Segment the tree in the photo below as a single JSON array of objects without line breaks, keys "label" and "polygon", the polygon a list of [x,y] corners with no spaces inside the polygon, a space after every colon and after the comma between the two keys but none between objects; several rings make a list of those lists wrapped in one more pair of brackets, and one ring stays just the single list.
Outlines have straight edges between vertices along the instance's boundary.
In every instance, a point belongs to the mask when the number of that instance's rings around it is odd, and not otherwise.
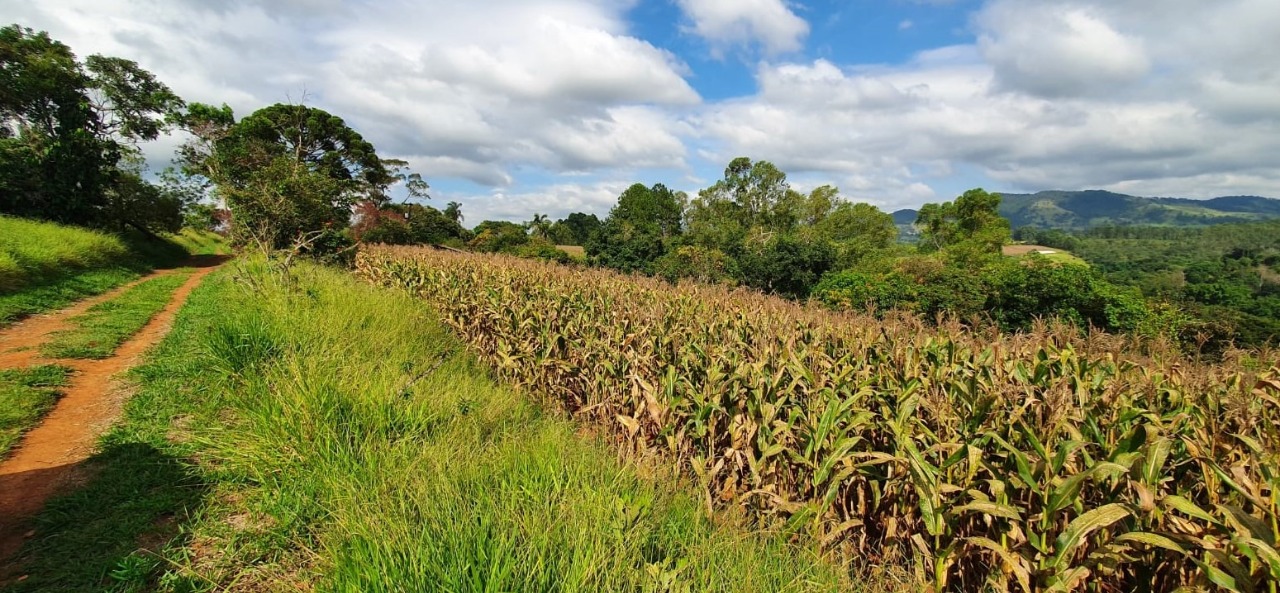
[{"label": "tree", "polygon": [[460,224],[464,221],[464,217],[461,211],[461,204],[455,201],[451,201],[447,205],[444,211],[444,214],[453,221]]},{"label": "tree", "polygon": [[[133,61],[94,54],[81,65],[68,46],[52,39],[49,34],[14,25],[0,29],[0,212],[85,225],[118,228],[129,225],[149,233],[151,228],[164,228],[173,217],[156,215],[153,191],[141,186],[135,171],[121,165],[137,154],[136,142],[155,139],[167,126],[164,117],[182,107],[181,99]],[[148,210],[135,212],[134,205]]]},{"label": "tree", "polygon": [[212,182],[233,213],[232,237],[242,243],[251,238],[273,248],[281,248],[307,238],[346,228],[354,205],[365,200],[381,205],[387,203],[387,190],[394,182],[405,182],[411,194],[425,191],[426,185],[418,176],[401,172],[402,162],[379,159],[373,146],[341,119],[322,110],[301,105],[276,104],[259,110],[236,123],[229,108],[193,105],[181,119],[183,126],[197,138],[180,150],[180,159],[188,172],[204,176]]},{"label": "tree", "polygon": [[770,237],[765,242],[747,247],[739,260],[743,283],[760,290],[793,298],[803,298],[809,295],[810,290],[835,263],[835,254],[829,242],[818,240],[806,240],[786,235]]},{"label": "tree", "polygon": [[533,219],[525,224],[529,230],[530,234],[535,237],[541,239],[547,239],[551,224],[547,215],[535,213]]},{"label": "tree", "polygon": [[654,262],[666,253],[681,233],[681,196],[660,184],[649,187],[637,183],[625,190],[599,230],[585,245],[586,254],[600,265],[628,272],[635,271],[652,272]]},{"label": "tree", "polygon": [[938,204],[926,204],[919,210],[915,227],[921,232],[920,248],[924,251],[936,251],[951,248],[957,253],[963,255],[999,254],[1002,247],[1011,239],[1010,223],[997,212],[1001,197],[978,188],[967,191],[953,202]]},{"label": "tree", "polygon": [[473,250],[488,252],[512,252],[517,248],[531,242],[525,226],[507,221],[484,221],[473,230],[474,237],[468,244]]},{"label": "tree", "polygon": [[558,244],[583,246],[591,239],[592,235],[600,230],[602,223],[596,215],[579,212],[574,212],[556,223],[564,228],[568,235],[568,239]]}]

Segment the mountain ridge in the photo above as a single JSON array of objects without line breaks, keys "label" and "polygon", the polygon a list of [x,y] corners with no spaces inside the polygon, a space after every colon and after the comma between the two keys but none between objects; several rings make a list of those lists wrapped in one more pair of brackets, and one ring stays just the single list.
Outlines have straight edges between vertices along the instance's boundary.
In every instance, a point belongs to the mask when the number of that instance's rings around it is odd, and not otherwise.
[{"label": "mountain ridge", "polygon": [[[1280,217],[1280,199],[1246,195],[1223,196],[1205,199],[1166,197],[1142,197],[1101,190],[1066,191],[1062,190],[1047,190],[1031,194],[1001,193],[1000,214],[1009,219],[1013,228],[1028,226],[1069,230],[1078,230],[1108,225],[1200,226],[1214,224],[1257,221]],[[917,209],[902,209],[892,213],[896,224],[909,227],[915,221]]]}]

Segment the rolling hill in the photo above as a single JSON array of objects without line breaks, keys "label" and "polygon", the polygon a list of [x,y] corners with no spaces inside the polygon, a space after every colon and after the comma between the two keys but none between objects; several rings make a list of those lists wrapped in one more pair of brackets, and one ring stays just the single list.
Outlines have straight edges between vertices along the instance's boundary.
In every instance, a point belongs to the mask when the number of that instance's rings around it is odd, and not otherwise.
[{"label": "rolling hill", "polygon": [[[1228,196],[1202,200],[1181,198],[1147,198],[1099,190],[1080,191],[1044,191],[1033,194],[1002,193],[1001,214],[1010,220],[1014,229],[1025,226],[1067,229],[1082,229],[1106,225],[1146,225],[1191,226],[1239,222],[1249,222],[1280,217],[1280,200],[1255,196]],[[911,226],[917,211],[908,209],[893,212],[894,220],[900,226]]]}]

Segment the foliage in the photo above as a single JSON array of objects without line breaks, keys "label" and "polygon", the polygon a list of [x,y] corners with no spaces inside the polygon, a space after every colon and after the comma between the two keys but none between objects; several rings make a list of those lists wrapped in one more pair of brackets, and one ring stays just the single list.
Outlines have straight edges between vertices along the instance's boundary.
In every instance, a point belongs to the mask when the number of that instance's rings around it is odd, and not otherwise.
[{"label": "foliage", "polygon": [[681,207],[682,194],[675,193],[660,183],[650,187],[637,183],[625,190],[597,233],[593,234],[584,245],[589,260],[596,264],[626,272],[652,273],[655,262],[669,251],[682,230]]},{"label": "foliage", "polygon": [[0,369],[0,460],[4,459],[25,431],[35,426],[54,406],[59,396],[58,388],[65,385],[70,369],[60,366],[47,365],[22,369]]},{"label": "foliage", "polygon": [[468,244],[474,250],[484,252],[512,252],[517,248],[529,242],[529,236],[525,228],[521,225],[505,221],[484,221],[473,230],[474,237]]},{"label": "foliage", "polygon": [[991,194],[979,188],[967,191],[954,201],[937,204],[926,204],[920,208],[916,224],[921,236],[919,245],[922,251],[937,251],[946,249],[962,254],[966,260],[981,254],[999,254],[1001,247],[1010,240],[1010,223],[999,214],[998,209],[1001,199],[999,194]]},{"label": "foliage", "polygon": [[88,226],[107,226],[120,230],[129,225],[143,231],[174,230],[182,205],[124,165],[139,154],[133,143],[155,139],[166,127],[163,118],[181,108],[183,101],[136,63],[120,58],[92,55],[82,65],[68,46],[51,38],[47,33],[13,25],[0,29],[0,137],[0,212]]},{"label": "foliage", "polygon": [[741,275],[735,261],[719,250],[705,248],[694,245],[688,245],[677,248],[656,261],[654,267],[655,275],[673,283],[682,278],[686,278],[705,283],[732,283]]},{"label": "foliage", "polygon": [[560,249],[555,245],[544,239],[536,238],[515,249],[513,254],[520,257],[545,261],[550,261],[565,265],[569,265],[575,263],[570,254]]},{"label": "foliage", "polygon": [[[22,558],[26,580],[13,586],[15,592],[101,590],[109,573],[117,590],[193,591],[311,587],[329,591],[697,591],[792,592],[847,590],[837,568],[776,534],[753,534],[726,516],[712,520],[691,490],[655,471],[619,460],[616,450],[580,432],[581,426],[536,405],[520,391],[498,384],[423,304],[399,292],[371,287],[337,271],[299,264],[297,285],[281,285],[262,275],[260,261],[240,261],[237,270],[212,274],[192,295],[166,338],[130,376],[138,385],[121,422],[107,434],[85,490],[53,503]],[[261,280],[252,290],[235,279],[254,276]]]},{"label": "foliage", "polygon": [[1275,342],[1280,336],[1280,220],[1258,223],[1221,225],[1198,228],[1149,227],[1099,227],[1073,237],[1078,245],[1076,252],[1114,284],[1135,286],[1147,296],[1168,300],[1186,311],[1190,317],[1183,334],[1200,348],[1209,351],[1221,351],[1232,343],[1244,346],[1258,346]]},{"label": "foliage", "polygon": [[773,293],[794,298],[803,298],[808,296],[810,288],[831,268],[835,260],[835,253],[829,242],[818,240],[804,240],[784,235],[780,235],[746,246],[739,258],[740,273],[743,283],[768,293]]},{"label": "foliage", "polygon": [[379,159],[374,147],[340,118],[320,109],[299,105],[278,104],[263,108],[236,123],[231,108],[194,104],[177,119],[194,138],[180,149],[179,156],[186,174],[205,177],[232,212],[231,235],[237,244],[256,243],[267,249],[279,249],[315,243],[312,250],[322,255],[340,252],[316,249],[322,244],[344,248],[350,243],[338,240],[339,232],[348,226],[354,205],[363,201],[385,204],[388,187],[403,182],[411,195],[426,197],[426,183],[417,175],[401,171],[402,162]]},{"label": "foliage", "polygon": [[575,212],[570,214],[565,218],[555,222],[550,230],[551,240],[560,245],[585,246],[594,234],[600,231],[602,223],[596,215]]},{"label": "foliage", "polygon": [[487,256],[384,249],[361,253],[357,271],[375,283],[404,287],[431,303],[483,359],[509,380],[604,426],[641,453],[661,451],[699,481],[709,504],[736,505],[873,563],[909,556],[937,590],[1174,590],[1182,586],[1252,592],[1280,579],[1276,545],[1280,503],[1280,374],[1273,352],[1208,367],[1163,350],[1145,359],[1136,343],[1122,337],[1042,325],[1030,333],[1005,335],[944,322],[934,330],[910,318],[876,319],[809,308],[755,294],[694,285],[680,285]]},{"label": "foliage", "polygon": [[448,215],[426,205],[415,203],[392,204],[380,208],[374,201],[364,201],[356,209],[357,220],[352,226],[352,237],[359,242],[405,245],[440,244],[465,241],[471,239],[471,234]]}]

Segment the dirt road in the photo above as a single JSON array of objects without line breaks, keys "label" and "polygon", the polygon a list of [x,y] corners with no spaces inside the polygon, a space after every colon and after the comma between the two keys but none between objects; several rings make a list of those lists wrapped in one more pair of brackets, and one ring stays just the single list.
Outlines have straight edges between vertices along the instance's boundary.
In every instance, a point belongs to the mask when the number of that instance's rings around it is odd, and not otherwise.
[{"label": "dirt road", "polygon": [[[27,538],[35,536],[31,522],[50,497],[66,491],[86,479],[81,463],[92,455],[98,438],[119,418],[127,394],[112,378],[137,364],[141,355],[167,333],[177,312],[193,289],[226,258],[210,258],[192,262],[200,268],[175,292],[168,305],[108,358],[101,360],[50,360],[40,356],[39,347],[52,333],[67,327],[68,320],[96,304],[111,299],[130,287],[126,286],[78,303],[56,313],[30,318],[0,332],[0,369],[54,363],[69,367],[74,371],[57,404],[40,425],[27,433],[9,458],[0,463],[0,574],[8,558],[13,557]],[[172,272],[160,270],[147,278]]]}]

